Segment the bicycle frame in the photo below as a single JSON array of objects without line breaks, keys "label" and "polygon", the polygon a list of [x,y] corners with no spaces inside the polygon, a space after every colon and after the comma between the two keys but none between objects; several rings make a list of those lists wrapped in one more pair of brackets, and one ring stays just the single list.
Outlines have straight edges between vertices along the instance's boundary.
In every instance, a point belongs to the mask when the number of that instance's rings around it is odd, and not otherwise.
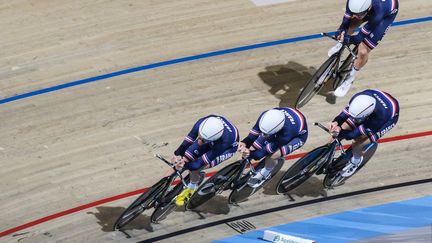
[{"label": "bicycle frame", "polygon": [[[185,170],[186,169],[178,170],[176,169],[175,165],[168,161],[159,154],[156,154],[153,156],[159,159],[171,167],[174,171],[172,174],[167,177],[168,179],[168,185],[170,185],[172,184],[176,176],[177,176],[180,178],[180,182],[182,183],[184,187],[187,187],[187,184],[182,174]],[[164,198],[170,191],[166,190],[170,187],[168,186],[164,191],[159,197],[156,201],[159,203],[160,203],[159,199]],[[152,205],[155,206],[157,205]]]},{"label": "bicycle frame", "polygon": [[247,158],[243,159],[244,163],[243,163],[241,168],[237,174],[235,178],[231,184],[230,189],[232,189],[232,190],[238,187],[240,183],[240,179],[243,173],[248,166],[249,166],[250,170],[248,173],[252,173],[255,172],[254,167],[249,158]]},{"label": "bicycle frame", "polygon": [[356,47],[353,49],[351,49],[348,45],[344,44],[333,36],[327,33],[323,32],[322,31],[321,35],[329,38],[340,43],[342,43],[342,48],[341,46],[340,50],[333,54],[333,56],[337,55],[336,62],[336,67],[333,73],[332,74],[333,78],[339,77],[342,71],[340,70],[343,63],[341,63],[341,57],[344,49],[348,50],[353,57],[354,57],[352,61],[350,62],[354,62],[357,58],[355,51],[357,47]]},{"label": "bicycle frame", "polygon": [[328,169],[331,165],[333,161],[335,152],[339,149],[341,152],[341,156],[345,155],[345,150],[340,140],[341,139],[339,139],[331,134],[328,128],[327,129],[324,125],[315,122],[314,125],[317,126],[325,131],[331,135],[332,135],[333,139],[334,139],[330,146],[332,149],[332,150],[328,156],[326,156],[326,165],[325,169],[328,170]]}]

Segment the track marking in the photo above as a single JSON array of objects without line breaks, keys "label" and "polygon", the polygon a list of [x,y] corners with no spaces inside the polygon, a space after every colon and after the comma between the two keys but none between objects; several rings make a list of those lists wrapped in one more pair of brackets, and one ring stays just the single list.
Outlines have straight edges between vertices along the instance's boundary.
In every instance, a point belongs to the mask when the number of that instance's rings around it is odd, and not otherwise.
[{"label": "track marking", "polygon": [[[2,237],[33,226],[65,216],[74,213],[90,208],[103,204],[126,198],[132,196],[146,192],[149,188],[144,188],[133,191],[125,193],[104,199],[99,200],[94,202],[79,206],[44,217],[24,224],[13,228],[8,229],[0,233],[0,237]],[[392,137],[380,139],[378,142],[381,143],[385,143],[389,142],[409,139],[428,136],[432,136],[432,131],[426,131],[428,132],[423,132]],[[303,156],[307,153],[300,153],[286,156],[285,159],[288,160],[298,158]],[[215,174],[217,172],[213,172],[206,174],[206,177],[209,177]],[[177,180],[175,183],[179,183]]]},{"label": "track marking", "polygon": [[365,194],[375,192],[392,189],[409,186],[423,184],[428,183],[432,183],[432,178],[418,180],[400,183],[379,187],[365,189],[336,195],[309,200],[297,203],[290,204],[267,209],[250,213],[233,217],[212,222],[188,228],[155,237],[141,241],[141,243],[148,242],[153,242],[162,240],[176,236],[211,227],[239,220],[253,217],[284,210],[323,202]]},{"label": "track marking", "polygon": [[[240,52],[256,49],[284,44],[292,43],[321,38],[324,38],[319,34],[314,34],[312,35],[302,36],[279,40],[249,45],[228,49],[222,50],[175,59],[159,62],[137,67],[114,72],[71,82],[50,87],[14,96],[8,98],[0,99],[0,104],[2,104],[35,96],[68,88],[111,78],[137,72],[171,65],[179,63],[188,62],[196,60],[209,58],[211,57],[225,55]],[[392,26],[397,26],[406,25],[423,22],[432,21],[432,16],[428,16],[426,17],[400,21],[392,24]],[[329,32],[329,34],[333,34],[336,32]]]}]

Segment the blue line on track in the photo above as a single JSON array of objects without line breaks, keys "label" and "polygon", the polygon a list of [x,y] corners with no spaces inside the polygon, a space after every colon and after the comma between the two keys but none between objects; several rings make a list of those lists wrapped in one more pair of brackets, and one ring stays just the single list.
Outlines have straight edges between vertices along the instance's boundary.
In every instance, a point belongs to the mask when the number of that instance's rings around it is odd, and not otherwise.
[{"label": "blue line on track", "polygon": [[[165,66],[207,58],[217,56],[261,48],[296,42],[300,42],[313,39],[322,38],[321,34],[315,34],[304,36],[291,38],[249,45],[228,49],[222,50],[186,57],[159,62],[138,67],[123,70],[102,75],[83,79],[34,91],[6,98],[0,100],[0,104],[2,104],[34,96],[59,90],[67,88],[110,78],[136,72]],[[432,21],[432,16],[427,17],[401,21],[393,23],[393,26],[405,25],[429,21]],[[334,34],[334,31],[329,33]]]}]

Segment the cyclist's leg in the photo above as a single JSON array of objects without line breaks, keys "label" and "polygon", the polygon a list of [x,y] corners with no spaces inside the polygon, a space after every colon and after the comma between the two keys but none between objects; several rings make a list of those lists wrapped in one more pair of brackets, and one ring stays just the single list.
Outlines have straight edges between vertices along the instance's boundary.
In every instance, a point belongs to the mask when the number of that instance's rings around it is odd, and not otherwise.
[{"label": "cyclist's leg", "polygon": [[363,148],[367,145],[371,143],[371,142],[368,137],[363,135],[355,139],[354,140],[352,144],[353,158],[358,159],[360,159],[363,155],[364,153]]},{"label": "cyclist's leg", "polygon": [[359,45],[358,51],[357,58],[354,63],[354,67],[358,70],[360,70],[367,63],[369,54],[378,44],[382,39],[395,19],[396,15],[397,14],[394,14],[382,20],[374,30],[366,37],[364,39]]},{"label": "cyclist's leg", "polygon": [[286,144],[280,147],[277,151],[270,155],[265,158],[265,167],[261,170],[261,174],[265,176],[266,177],[278,163],[280,159],[300,148],[304,145],[307,139],[308,135],[308,133],[304,133],[298,137],[296,137],[291,140]]}]

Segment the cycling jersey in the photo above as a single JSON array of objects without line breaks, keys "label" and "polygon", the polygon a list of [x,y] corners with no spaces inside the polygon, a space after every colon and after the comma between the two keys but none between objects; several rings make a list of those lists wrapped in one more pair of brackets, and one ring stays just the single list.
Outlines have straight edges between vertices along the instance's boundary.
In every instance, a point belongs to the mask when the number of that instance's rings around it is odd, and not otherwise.
[{"label": "cycling jersey", "polygon": [[[198,169],[205,165],[212,167],[217,165],[233,156],[237,150],[239,139],[238,129],[223,116],[209,115],[198,120],[194,125],[192,129],[185,138],[182,143],[174,153],[176,155],[185,157],[190,161],[185,164],[185,168],[192,170]],[[224,130],[222,136],[218,140],[199,145],[198,141],[199,129],[200,123],[209,117],[215,117],[221,119],[224,126]]]},{"label": "cycling jersey", "polygon": [[372,113],[363,121],[358,121],[352,118],[348,113],[349,105],[334,119],[340,127],[345,121],[350,126],[352,130],[342,130],[339,135],[339,138],[348,139],[354,139],[363,135],[367,136],[371,142],[375,142],[394,127],[398,121],[399,113],[399,105],[397,100],[389,94],[379,90],[374,90],[368,89],[356,94],[351,98],[350,102],[359,95],[367,95],[376,98],[376,104]]},{"label": "cycling jersey", "polygon": [[297,149],[303,146],[307,139],[308,133],[306,119],[302,113],[296,109],[285,107],[280,108],[273,108],[275,109],[283,111],[285,115],[285,122],[283,128],[278,132],[267,137],[262,136],[259,126],[259,122],[265,111],[261,114],[256,123],[250,131],[247,137],[242,140],[246,145],[247,148],[253,147],[256,150],[252,150],[250,154],[250,158],[257,160],[272,154],[279,149],[282,155],[286,155],[291,153]]},{"label": "cycling jersey", "polygon": [[[394,21],[398,12],[399,6],[398,0],[372,0],[371,4],[371,8],[367,15],[362,19],[364,22],[368,22],[360,29],[360,31],[357,36],[352,36],[352,42],[355,44],[364,43],[371,49],[375,48],[382,39],[385,34],[390,26]],[[349,10],[347,1],[346,9],[341,26],[338,29],[347,32],[354,14]]]}]

